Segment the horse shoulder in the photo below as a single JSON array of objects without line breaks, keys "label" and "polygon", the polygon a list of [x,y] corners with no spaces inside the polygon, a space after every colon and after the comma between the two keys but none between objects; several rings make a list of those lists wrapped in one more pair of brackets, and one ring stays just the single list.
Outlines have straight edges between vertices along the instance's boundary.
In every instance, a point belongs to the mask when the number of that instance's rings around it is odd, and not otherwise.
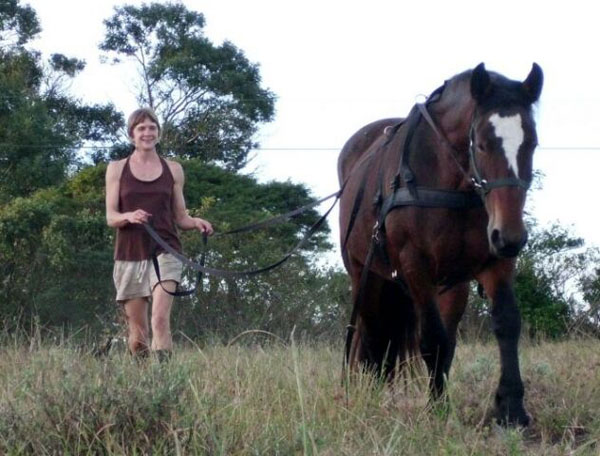
[{"label": "horse shoulder", "polygon": [[403,119],[399,118],[388,118],[375,121],[365,126],[360,129],[350,137],[343,147],[338,158],[338,177],[341,184],[349,175],[352,169],[371,147],[378,138],[385,133],[385,128],[399,124]]}]

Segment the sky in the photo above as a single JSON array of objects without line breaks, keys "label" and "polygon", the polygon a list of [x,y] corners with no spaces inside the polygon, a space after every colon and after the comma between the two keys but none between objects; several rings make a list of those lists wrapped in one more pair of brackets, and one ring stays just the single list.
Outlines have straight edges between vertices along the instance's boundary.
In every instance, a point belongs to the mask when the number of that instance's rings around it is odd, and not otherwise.
[{"label": "sky", "polygon": [[[569,227],[589,245],[600,246],[598,206],[600,158],[600,61],[597,50],[600,38],[597,16],[589,1],[552,2],[531,0],[477,1],[308,0],[298,1],[272,0],[187,0],[180,2],[206,16],[205,35],[217,45],[227,39],[243,51],[251,62],[258,63],[264,86],[277,95],[275,120],[261,128],[257,137],[260,146],[245,172],[254,174],[260,181],[286,180],[307,185],[317,198],[338,190],[336,158],[345,141],[362,126],[379,118],[405,116],[420,95],[430,93],[451,76],[484,62],[487,68],[513,79],[524,80],[535,61],[544,69],[544,88],[536,112],[540,146],[534,155],[534,168],[544,172],[543,189],[529,192],[528,208],[544,226],[556,222]],[[43,31],[32,46],[46,55],[56,52],[86,60],[87,68],[73,83],[71,92],[88,102],[111,102],[126,115],[135,108],[135,71],[130,67],[101,63],[98,45],[104,34],[103,20],[112,15],[114,7],[126,4],[141,5],[142,1],[20,0],[36,9]],[[338,246],[337,210],[330,217],[333,244]]]}]

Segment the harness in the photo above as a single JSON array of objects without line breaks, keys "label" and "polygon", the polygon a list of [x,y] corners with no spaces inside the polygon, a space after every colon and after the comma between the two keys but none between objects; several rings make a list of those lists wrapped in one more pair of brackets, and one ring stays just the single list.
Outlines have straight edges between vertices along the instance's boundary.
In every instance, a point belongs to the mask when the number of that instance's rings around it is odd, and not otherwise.
[{"label": "harness", "polygon": [[[377,192],[374,203],[377,215],[371,238],[371,243],[363,266],[357,295],[353,307],[350,323],[347,327],[346,346],[346,361],[349,360],[352,338],[356,328],[356,320],[363,302],[369,270],[376,252],[379,251],[385,264],[391,264],[385,246],[385,221],[389,213],[396,208],[405,207],[468,209],[483,207],[487,196],[493,189],[504,187],[519,187],[527,191],[530,183],[516,176],[489,181],[483,177],[476,160],[474,138],[475,115],[472,117],[469,132],[469,159],[472,177],[458,159],[459,152],[437,126],[424,103],[418,103],[413,108],[405,122],[394,127],[386,141],[379,147],[378,152],[387,146],[403,124],[408,130],[403,144],[398,168],[391,183],[392,192],[383,199],[383,166],[380,166]],[[435,189],[417,185],[415,175],[409,165],[411,141],[422,118],[426,121],[448,153],[465,179],[473,184],[471,190],[457,190]],[[345,248],[361,204],[366,184],[366,171],[357,193],[341,252],[345,252]],[[391,278],[408,293],[408,287],[394,270]],[[428,103],[436,100],[444,89],[444,85],[430,95]],[[405,187],[401,186],[403,180]],[[447,286],[444,291],[451,287]]]}]

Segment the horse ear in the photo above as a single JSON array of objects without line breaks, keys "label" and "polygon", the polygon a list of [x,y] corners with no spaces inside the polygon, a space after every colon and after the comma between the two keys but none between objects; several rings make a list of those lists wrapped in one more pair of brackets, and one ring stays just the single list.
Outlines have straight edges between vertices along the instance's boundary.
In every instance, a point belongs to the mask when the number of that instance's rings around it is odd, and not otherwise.
[{"label": "horse ear", "polygon": [[543,84],[543,73],[541,68],[538,64],[534,62],[531,70],[525,81],[523,82],[522,86],[525,92],[530,99],[532,103],[536,102],[540,96]]},{"label": "horse ear", "polygon": [[488,95],[490,91],[491,85],[490,77],[485,67],[484,63],[480,63],[472,72],[471,79],[471,94],[477,102],[481,102]]}]

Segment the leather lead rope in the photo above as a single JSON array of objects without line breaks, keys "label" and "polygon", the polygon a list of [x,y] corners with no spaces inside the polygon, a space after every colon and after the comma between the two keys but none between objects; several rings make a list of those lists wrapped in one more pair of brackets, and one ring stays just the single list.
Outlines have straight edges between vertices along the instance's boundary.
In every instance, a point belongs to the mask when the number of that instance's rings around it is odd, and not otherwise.
[{"label": "leather lead rope", "polygon": [[[188,258],[176,250],[162,239],[149,223],[144,223],[143,226],[156,244],[179,260],[183,265],[202,273],[224,278],[231,278],[250,277],[271,270],[287,261],[294,253],[304,246],[312,236],[322,225],[331,211],[335,206],[341,195],[343,189],[329,196],[330,199],[335,196],[335,200],[331,206],[309,229],[301,240],[282,258],[274,263],[264,267],[252,270],[242,271],[232,271],[207,267],[203,264],[203,260],[199,263],[193,261]],[[153,262],[157,276],[160,281],[160,274],[158,262],[153,254]],[[194,291],[187,290],[184,295],[192,294]],[[182,296],[178,294],[166,291],[170,294],[177,296]],[[280,221],[283,218],[279,217]]]},{"label": "leather lead rope", "polygon": [[[168,294],[175,297],[180,297],[189,296],[196,293],[197,288],[203,289],[202,288],[203,271],[198,269],[197,274],[196,286],[187,290],[178,290],[171,292],[164,287],[160,272],[160,268],[157,255],[157,249],[158,245],[155,244],[155,247],[151,255],[151,258],[159,284],[163,290]],[[204,267],[207,249],[208,238],[206,233],[202,233],[203,243],[203,248],[199,263],[200,266]]]}]

